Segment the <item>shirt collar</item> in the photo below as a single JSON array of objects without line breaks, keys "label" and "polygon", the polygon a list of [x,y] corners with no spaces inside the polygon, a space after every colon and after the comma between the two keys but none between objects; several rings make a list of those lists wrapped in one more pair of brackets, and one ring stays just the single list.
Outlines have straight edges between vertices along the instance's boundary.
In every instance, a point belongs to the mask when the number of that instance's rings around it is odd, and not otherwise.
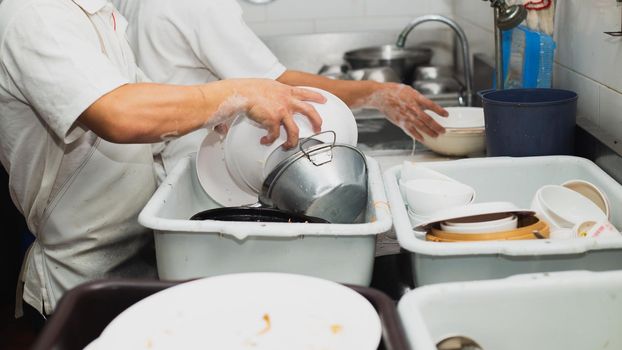
[{"label": "shirt collar", "polygon": [[80,6],[83,10],[92,15],[100,10],[107,4],[107,0],[73,0],[73,2]]}]

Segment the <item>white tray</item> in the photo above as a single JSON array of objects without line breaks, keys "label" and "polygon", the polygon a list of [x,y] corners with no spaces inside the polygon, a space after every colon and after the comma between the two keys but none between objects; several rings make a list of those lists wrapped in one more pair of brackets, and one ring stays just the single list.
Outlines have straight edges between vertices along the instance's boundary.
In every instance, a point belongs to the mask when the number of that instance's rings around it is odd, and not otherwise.
[{"label": "white tray", "polygon": [[[401,247],[411,252],[415,284],[419,286],[435,283],[489,279],[506,277],[512,274],[572,270],[589,270],[598,271],[622,269],[622,240],[594,240],[588,239],[566,240],[497,241],[458,243],[442,243],[425,241],[415,237],[398,184],[402,166],[398,165],[387,170],[384,175],[385,183],[393,217],[394,227]],[[447,175],[474,188],[477,193],[477,202],[510,201],[522,208],[529,208],[531,200],[537,189],[546,184],[560,184],[571,179],[582,179],[593,183],[606,193],[610,201],[613,225],[622,228],[622,186],[591,161],[583,158],[567,156],[521,157],[520,158],[502,157],[467,159],[419,164]]]},{"label": "white tray", "polygon": [[551,350],[622,349],[622,271],[600,272],[574,271],[548,274],[519,275],[500,280],[448,283],[418,288],[405,295],[399,302],[398,311],[413,350],[437,350],[436,344],[447,337],[465,336],[474,340],[484,349],[523,350]]},{"label": "white tray", "polygon": [[202,190],[196,176],[194,158],[190,156],[180,162],[155,193],[139,215],[139,223],[154,230],[159,278],[169,280],[177,280],[241,272],[285,272],[309,275],[344,283],[370,285],[374,260],[376,235],[387,232],[391,228],[392,222],[379,167],[375,160],[367,158],[369,173],[369,199],[364,223],[358,224],[256,223],[252,222],[190,221],[190,217],[198,212],[219,206]]}]

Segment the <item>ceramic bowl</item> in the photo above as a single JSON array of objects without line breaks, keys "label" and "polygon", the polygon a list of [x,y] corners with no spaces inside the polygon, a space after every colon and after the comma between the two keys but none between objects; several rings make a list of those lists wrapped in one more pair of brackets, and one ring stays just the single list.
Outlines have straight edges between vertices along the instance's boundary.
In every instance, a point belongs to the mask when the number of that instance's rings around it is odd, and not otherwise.
[{"label": "ceramic bowl", "polygon": [[609,201],[605,193],[600,190],[597,186],[587,181],[575,179],[575,180],[566,181],[561,185],[572,190],[584,196],[589,199],[604,212],[607,217],[610,218],[610,210]]},{"label": "ceramic bowl", "polygon": [[425,216],[430,216],[440,210],[452,207],[464,205],[472,202],[475,198],[475,190],[470,186],[460,183],[434,179],[416,179],[403,182],[402,186],[405,192],[407,203],[414,213]]},{"label": "ceramic bowl", "polygon": [[536,195],[536,199],[544,212],[555,222],[561,227],[566,228],[570,228],[579,222],[591,220],[600,221],[607,218],[605,213],[595,204],[591,200],[580,194],[568,188],[557,185],[547,185],[539,189]]},{"label": "ceramic bowl", "polygon": [[484,113],[482,108],[472,107],[449,107],[445,109],[449,112],[449,116],[445,118],[431,111],[426,111],[429,115],[446,129],[445,133],[435,138],[425,135],[422,143],[428,148],[433,151],[440,154],[450,156],[464,156],[482,154],[485,150],[485,134]]}]

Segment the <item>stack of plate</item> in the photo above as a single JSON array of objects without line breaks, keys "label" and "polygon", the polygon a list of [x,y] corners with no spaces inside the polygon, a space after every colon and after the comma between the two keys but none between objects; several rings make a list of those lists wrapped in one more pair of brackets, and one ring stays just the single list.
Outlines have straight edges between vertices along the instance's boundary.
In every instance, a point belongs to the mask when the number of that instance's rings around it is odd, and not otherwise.
[{"label": "stack of plate", "polygon": [[427,232],[426,239],[437,242],[465,242],[495,240],[515,240],[548,238],[550,231],[547,223],[535,216],[535,212],[517,208],[514,204],[507,202],[483,202],[449,209],[441,212],[435,217],[415,228],[415,230]]}]

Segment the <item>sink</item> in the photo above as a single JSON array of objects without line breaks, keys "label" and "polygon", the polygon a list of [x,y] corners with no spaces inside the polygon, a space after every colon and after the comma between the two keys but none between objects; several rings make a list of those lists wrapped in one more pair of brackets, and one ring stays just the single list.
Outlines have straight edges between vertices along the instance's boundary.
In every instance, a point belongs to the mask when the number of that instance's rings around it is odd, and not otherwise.
[{"label": "sink", "polygon": [[[330,65],[340,66],[343,62],[343,56],[345,52],[360,48],[394,43],[399,33],[391,31],[379,31],[375,32],[359,32],[325,33],[271,36],[262,38],[265,43],[285,66],[292,69],[315,73]],[[374,110],[360,110],[354,112],[359,130],[359,148],[367,154],[396,154],[411,155],[413,148],[413,140],[398,127],[389,122],[382,114]],[[409,41],[409,45],[422,46],[432,49],[433,55],[430,65],[435,66],[449,67],[453,72],[453,64],[452,43],[453,33],[446,29],[422,29]],[[444,84],[447,85],[439,90],[430,92],[426,96],[445,107],[461,105],[458,96],[458,86],[461,90],[463,86],[455,81]],[[421,143],[415,143],[417,152],[427,149]]]}]

